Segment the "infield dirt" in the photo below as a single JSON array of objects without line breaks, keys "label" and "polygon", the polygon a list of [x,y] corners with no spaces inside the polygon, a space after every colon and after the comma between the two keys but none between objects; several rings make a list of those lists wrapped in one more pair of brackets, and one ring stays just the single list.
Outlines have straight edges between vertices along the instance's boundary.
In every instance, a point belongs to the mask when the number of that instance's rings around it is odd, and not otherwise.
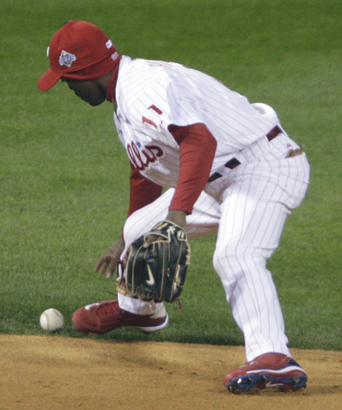
[{"label": "infield dirt", "polygon": [[127,342],[105,341],[89,338],[67,338],[56,335],[34,336],[0,335],[1,396],[0,405],[1,410],[23,409],[28,410],[72,410],[76,409],[89,410],[101,409],[128,410],[167,410],[171,409],[190,410],[219,410],[223,409],[236,410],[317,410],[336,410],[342,407],[342,352],[310,350],[291,350],[293,355],[307,371],[309,378],[307,389],[293,393],[282,393],[275,391],[266,391],[240,395],[230,394],[222,385],[223,378],[228,371],[245,363],[244,347],[240,347],[168,343],[170,342]]}]

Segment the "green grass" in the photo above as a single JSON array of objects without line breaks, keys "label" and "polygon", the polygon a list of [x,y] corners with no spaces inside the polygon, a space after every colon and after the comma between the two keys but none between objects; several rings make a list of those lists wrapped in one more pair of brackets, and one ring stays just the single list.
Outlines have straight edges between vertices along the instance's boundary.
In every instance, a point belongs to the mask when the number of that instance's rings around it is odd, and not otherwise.
[{"label": "green grass", "polygon": [[[188,0],[91,0],[35,2],[31,0],[2,0],[0,7],[0,77],[1,99],[0,138],[0,332],[15,334],[42,334],[39,324],[39,315],[45,308],[54,307],[62,311],[67,322],[62,336],[82,337],[71,328],[71,313],[81,305],[110,297],[103,290],[114,290],[114,283],[93,272],[97,259],[120,235],[127,208],[129,167],[125,152],[117,139],[113,124],[111,107],[108,103],[94,109],[79,100],[62,83],[45,93],[39,91],[36,84],[39,77],[48,67],[46,48],[53,34],[68,19],[88,20],[100,26],[112,39],[120,53],[136,57],[179,62],[209,73],[245,95],[253,102],[260,101],[273,105],[289,134],[306,148],[312,168],[310,188],[303,204],[289,219],[279,248],[269,263],[283,308],[291,347],[342,350],[341,269],[341,154],[342,146],[340,114],[342,102],[340,43],[342,4],[340,0],[199,0],[195,2]],[[133,329],[121,329],[103,337],[107,339],[130,340],[161,340],[221,344],[243,344],[243,339],[232,318],[219,281],[212,267],[211,260],[215,238],[201,238],[192,243],[193,256],[183,296],[183,313],[173,306],[169,307],[171,322],[167,330],[155,335],[144,335]]]}]

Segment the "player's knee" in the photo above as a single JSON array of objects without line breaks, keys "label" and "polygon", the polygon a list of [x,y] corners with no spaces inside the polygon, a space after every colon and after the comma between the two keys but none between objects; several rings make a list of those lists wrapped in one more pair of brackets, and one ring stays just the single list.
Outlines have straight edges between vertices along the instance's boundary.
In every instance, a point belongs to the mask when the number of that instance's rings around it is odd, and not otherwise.
[{"label": "player's knee", "polygon": [[213,265],[215,270],[220,277],[221,277],[228,274],[228,273],[232,271],[232,268],[231,263],[233,262],[232,253],[233,255],[232,249],[229,249],[229,245],[216,245],[215,251],[213,255]]},{"label": "player's knee", "polygon": [[213,265],[215,270],[221,278],[234,278],[235,281],[241,276],[245,275],[261,267],[265,267],[266,262],[261,253],[242,244],[233,243],[217,245],[213,257]]}]

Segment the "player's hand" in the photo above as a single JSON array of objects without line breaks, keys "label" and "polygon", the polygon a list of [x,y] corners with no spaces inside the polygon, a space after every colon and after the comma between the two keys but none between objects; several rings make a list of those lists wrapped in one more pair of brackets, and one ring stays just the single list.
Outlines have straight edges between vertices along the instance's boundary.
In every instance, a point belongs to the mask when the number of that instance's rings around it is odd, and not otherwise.
[{"label": "player's hand", "polygon": [[115,273],[118,265],[121,262],[120,257],[124,249],[125,245],[125,241],[121,238],[112,246],[111,246],[99,260],[95,268],[95,272],[99,272],[104,275],[107,271],[107,278],[111,278]]},{"label": "player's hand", "polygon": [[[166,220],[172,222],[181,227],[186,231],[187,224],[186,223],[186,217],[187,213],[185,211],[177,210],[170,210],[167,216]],[[149,237],[143,245],[144,249],[145,248],[149,247],[150,244],[158,239],[158,238],[159,237],[154,235]]]}]

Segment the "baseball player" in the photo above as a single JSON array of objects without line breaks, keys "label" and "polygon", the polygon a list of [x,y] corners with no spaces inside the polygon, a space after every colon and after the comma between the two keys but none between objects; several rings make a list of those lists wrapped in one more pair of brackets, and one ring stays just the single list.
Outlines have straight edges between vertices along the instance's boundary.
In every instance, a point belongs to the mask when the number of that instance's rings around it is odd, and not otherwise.
[{"label": "baseball player", "polygon": [[[86,22],[69,21],[52,38],[48,52],[51,67],[39,80],[38,85],[41,90],[48,90],[61,79],[83,100],[94,106],[108,100],[114,107],[114,120],[119,138],[126,150],[132,169],[130,180],[130,205],[122,236],[100,259],[95,270],[112,278],[132,242],[150,229],[159,221],[166,219],[184,228],[189,238],[215,234],[217,238],[213,261],[214,268],[220,278],[235,321],[244,334],[247,363],[227,374],[224,380],[225,387],[232,392],[275,387],[283,391],[295,391],[306,386],[307,374],[292,357],[288,348],[282,312],[271,273],[266,269],[266,262],[277,248],[287,216],[302,203],[309,181],[309,166],[305,153],[284,131],[274,110],[266,104],[251,104],[247,98],[229,89],[219,81],[203,73],[175,63],[137,59],[119,55],[111,40],[96,26]],[[122,326],[133,326],[147,332],[159,331],[168,325],[168,315],[163,303],[148,302],[119,294],[118,299],[91,304],[77,310],[73,316],[73,325],[82,332],[102,334]],[[163,195],[162,187],[169,188]]]}]

